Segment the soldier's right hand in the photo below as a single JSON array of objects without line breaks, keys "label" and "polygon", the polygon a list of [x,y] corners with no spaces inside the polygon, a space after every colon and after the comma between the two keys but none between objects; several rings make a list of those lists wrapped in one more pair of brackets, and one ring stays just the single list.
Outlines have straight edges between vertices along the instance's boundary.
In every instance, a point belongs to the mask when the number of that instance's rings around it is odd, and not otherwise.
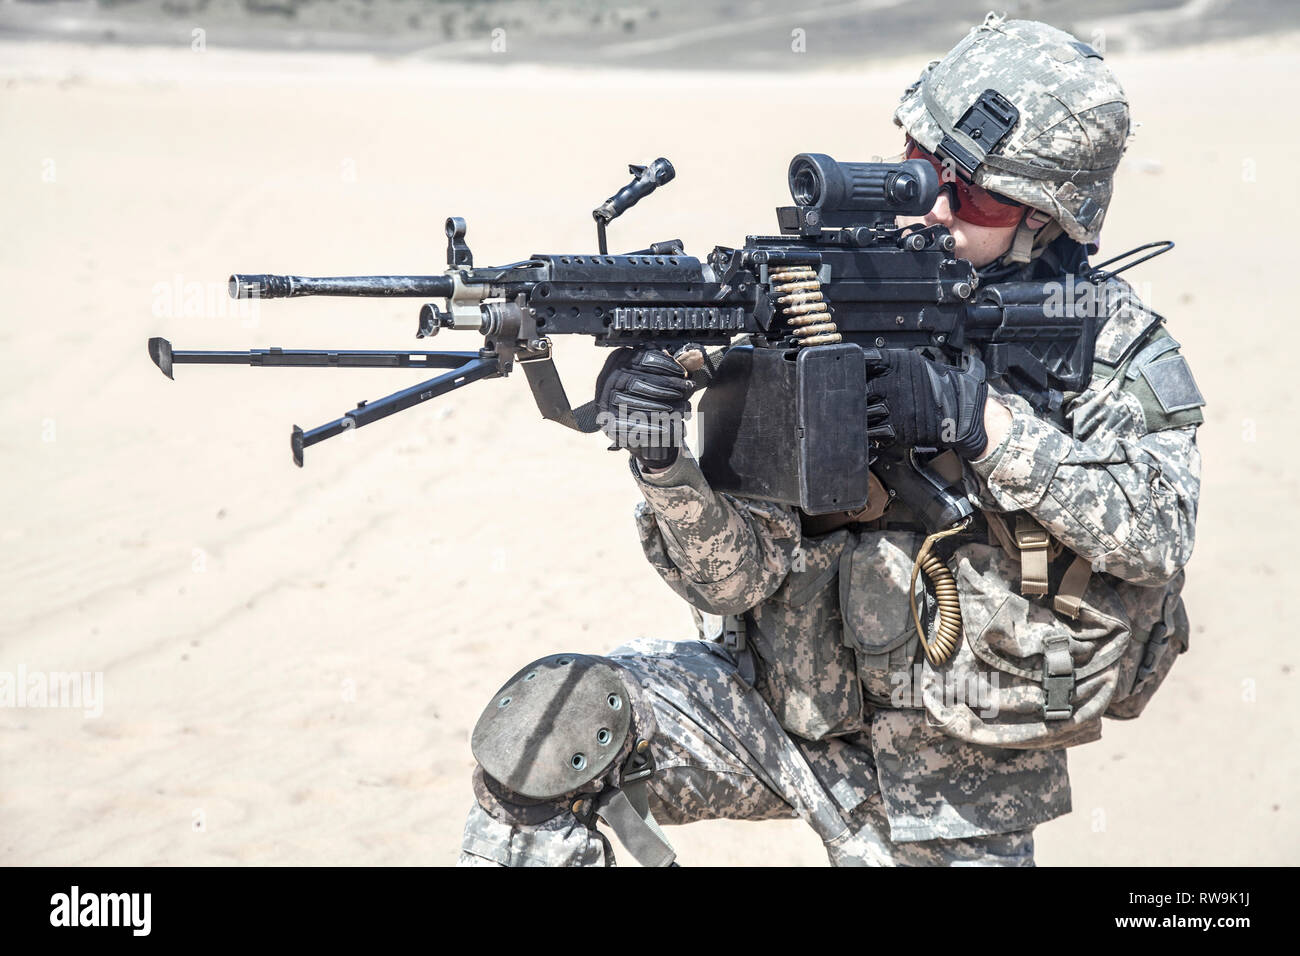
[{"label": "soldier's right hand", "polygon": [[680,364],[665,351],[644,347],[639,349],[620,348],[610,355],[597,379],[595,393],[598,410],[597,422],[616,447],[628,450],[639,462],[652,468],[663,468],[673,463],[685,438],[685,422],[690,414],[690,396],[696,387]]},{"label": "soldier's right hand", "polygon": [[873,440],[884,439],[898,445],[949,448],[965,459],[978,458],[989,443],[983,417],[988,395],[988,384],[969,372],[933,361],[914,351],[903,349],[883,349],[868,356],[868,437]]}]

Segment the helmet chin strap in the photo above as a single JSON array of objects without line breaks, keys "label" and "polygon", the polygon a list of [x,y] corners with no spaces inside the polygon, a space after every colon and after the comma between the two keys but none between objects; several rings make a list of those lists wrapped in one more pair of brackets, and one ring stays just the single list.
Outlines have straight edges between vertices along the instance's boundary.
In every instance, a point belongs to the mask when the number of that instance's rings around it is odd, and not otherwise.
[{"label": "helmet chin strap", "polygon": [[1008,252],[1003,255],[999,261],[1005,264],[1024,264],[1030,262],[1053,239],[1062,232],[1059,225],[1039,211],[1031,208],[1026,213],[1018,227]]}]

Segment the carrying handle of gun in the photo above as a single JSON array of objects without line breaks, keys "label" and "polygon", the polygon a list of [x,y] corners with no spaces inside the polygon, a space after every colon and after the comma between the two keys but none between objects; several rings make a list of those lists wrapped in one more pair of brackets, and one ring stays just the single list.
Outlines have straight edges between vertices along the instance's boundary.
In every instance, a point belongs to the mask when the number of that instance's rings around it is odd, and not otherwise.
[{"label": "carrying handle of gun", "polygon": [[635,178],[593,211],[593,216],[597,224],[598,243],[600,254],[607,255],[606,225],[660,186],[672,180],[676,175],[672,165],[666,158],[660,157],[647,166],[631,164],[629,170]]}]

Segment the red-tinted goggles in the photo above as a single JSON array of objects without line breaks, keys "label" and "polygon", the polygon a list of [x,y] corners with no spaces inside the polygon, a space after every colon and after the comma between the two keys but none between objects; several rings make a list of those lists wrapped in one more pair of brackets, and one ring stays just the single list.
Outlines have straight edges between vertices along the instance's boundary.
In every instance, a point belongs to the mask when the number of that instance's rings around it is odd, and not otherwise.
[{"label": "red-tinted goggles", "polygon": [[946,163],[909,139],[907,144],[906,159],[922,159],[931,163],[939,174],[941,185],[952,187],[949,192],[954,216],[970,224],[981,226],[1004,227],[1019,224],[1026,207],[1010,199],[1004,198],[964,179],[952,163]]}]

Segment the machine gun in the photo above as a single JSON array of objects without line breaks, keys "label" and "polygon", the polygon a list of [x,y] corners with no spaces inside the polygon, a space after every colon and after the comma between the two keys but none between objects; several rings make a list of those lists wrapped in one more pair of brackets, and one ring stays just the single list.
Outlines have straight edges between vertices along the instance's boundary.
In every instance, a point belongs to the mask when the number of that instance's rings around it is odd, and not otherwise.
[{"label": "machine gun", "polygon": [[793,205],[777,208],[780,236],[749,236],[741,248],[718,246],[703,260],[686,255],[680,240],[657,242],[631,253],[608,254],[607,224],[676,175],[667,159],[629,168],[635,179],[595,209],[599,253],[543,254],[502,266],[474,267],[463,218],[446,220],[447,268],[441,275],[320,278],[280,275],[232,275],[229,293],[236,298],[287,298],[313,295],[410,297],[429,300],[420,309],[416,337],[430,337],[445,329],[471,331],[484,337],[477,351],[417,352],[285,350],[179,351],[163,338],[149,339],[149,356],[170,379],[179,364],[443,368],[439,376],[358,407],[315,429],[293,428],[290,447],[299,467],[305,448],[483,379],[507,375],[521,365],[543,417],[587,433],[597,429],[594,402],[572,408],[551,357],[552,337],[587,334],[600,346],[652,346],[677,354],[699,347],[721,356],[700,402],[702,465],[714,488],[798,505],[810,515],[855,510],[866,506],[870,467],[929,527],[947,527],[971,513],[968,501],[929,470],[915,452],[873,454],[866,442],[866,364],[874,348],[925,348],[999,378],[1043,410],[1059,409],[1063,392],[1083,390],[1090,380],[1097,317],[1088,308],[1049,315],[1044,305],[1050,294],[1043,282],[1014,282],[981,288],[971,263],[954,257],[955,240],[943,226],[899,228],[895,216],[925,214],[941,189],[934,167],[921,159],[898,163],[840,163],[823,154],[799,154],[788,167]]}]

